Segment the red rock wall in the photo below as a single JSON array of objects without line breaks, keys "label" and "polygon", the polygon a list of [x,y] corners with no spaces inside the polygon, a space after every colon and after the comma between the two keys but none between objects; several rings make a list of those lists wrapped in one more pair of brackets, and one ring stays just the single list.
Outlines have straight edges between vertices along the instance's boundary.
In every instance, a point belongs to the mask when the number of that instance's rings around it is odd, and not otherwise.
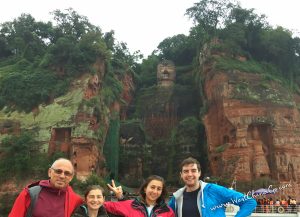
[{"label": "red rock wall", "polygon": [[71,144],[71,128],[52,128],[51,134],[51,138],[49,142],[49,146],[48,153],[50,155],[56,152],[60,152],[69,153],[70,148]]},{"label": "red rock wall", "polygon": [[121,96],[121,97],[126,103],[126,105],[122,105],[121,107],[120,114],[120,119],[122,120],[126,120],[127,118],[127,112],[128,108],[130,105],[133,99],[133,93],[135,89],[133,78],[131,74],[127,73],[126,73],[122,81],[123,86],[123,90]]},{"label": "red rock wall", "polygon": [[[280,185],[291,183],[290,187],[285,189],[285,194],[282,190],[282,195],[288,194],[292,196],[297,196],[298,202],[300,199],[300,120],[299,112],[296,106],[287,106],[263,102],[259,103],[250,103],[243,99],[239,100],[232,97],[232,93],[235,87],[230,77],[227,72],[218,71],[214,71],[213,63],[209,63],[203,67],[205,78],[205,82],[204,89],[208,105],[208,111],[204,118],[204,122],[206,130],[210,164],[211,170],[213,176],[220,176],[231,179],[236,177],[238,181],[253,181],[261,177],[269,177],[279,181]],[[260,82],[260,76],[236,71],[235,74],[235,80],[245,80],[251,82]]]},{"label": "red rock wall", "polygon": [[107,174],[105,174],[104,163],[104,158],[101,153],[101,151],[98,147],[96,141],[84,138],[75,138],[73,139],[72,140],[72,145],[71,156],[70,158],[75,168],[77,178],[83,180],[93,173],[97,173],[99,176],[103,176]]}]

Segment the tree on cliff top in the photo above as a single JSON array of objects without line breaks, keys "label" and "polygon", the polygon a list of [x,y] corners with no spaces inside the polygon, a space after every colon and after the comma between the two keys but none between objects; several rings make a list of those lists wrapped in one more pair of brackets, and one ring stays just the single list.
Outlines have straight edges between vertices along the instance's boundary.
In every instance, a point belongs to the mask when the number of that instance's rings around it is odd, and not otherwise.
[{"label": "tree on cliff top", "polygon": [[[49,103],[52,99],[61,95],[67,91],[72,80],[87,72],[94,73],[92,66],[96,61],[97,58],[101,58],[110,66],[106,68],[110,71],[109,76],[119,79],[119,75],[123,72],[129,71],[133,72],[137,66],[136,61],[140,57],[139,53],[131,54],[128,50],[126,43],[118,43],[115,39],[112,31],[103,35],[100,28],[91,24],[85,16],[82,16],[70,8],[65,11],[56,10],[52,13],[54,22],[36,22],[34,18],[28,14],[24,14],[10,22],[6,22],[0,25],[0,49],[0,57],[3,57],[0,61],[0,109],[7,105],[10,108],[29,112],[35,107],[42,103]],[[111,89],[111,92],[120,92],[119,90],[115,91]],[[115,87],[108,87],[112,89]]]},{"label": "tree on cliff top", "polygon": [[213,36],[216,36],[218,27],[220,27],[224,26],[225,21],[229,14],[232,8],[236,6],[234,0],[202,0],[197,3],[194,3],[194,6],[186,10],[186,15],[188,15],[192,20],[193,18],[194,23],[199,25],[200,26],[209,34]]}]

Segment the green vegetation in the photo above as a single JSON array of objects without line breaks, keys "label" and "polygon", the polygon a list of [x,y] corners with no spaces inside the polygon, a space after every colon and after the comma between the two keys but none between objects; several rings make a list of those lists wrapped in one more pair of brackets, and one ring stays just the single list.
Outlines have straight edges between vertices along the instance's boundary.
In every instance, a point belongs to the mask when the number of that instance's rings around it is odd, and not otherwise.
[{"label": "green vegetation", "polygon": [[11,136],[6,138],[2,140],[0,148],[1,155],[0,162],[0,173],[2,174],[0,178],[0,183],[6,181],[12,177],[17,177],[19,180],[33,177],[37,178],[44,177],[47,175],[45,171],[47,171],[50,162],[47,157],[45,153],[41,153],[39,149],[39,143],[34,140],[34,135],[25,132],[19,136]]},{"label": "green vegetation", "polygon": [[1,204],[0,215],[3,216],[8,216],[9,213],[11,209],[14,202],[18,195],[18,193],[5,193],[0,195],[0,206]]},{"label": "green vegetation", "polygon": [[[185,85],[175,84],[173,87],[169,88],[164,87],[154,86],[147,88],[142,88],[137,95],[136,110],[135,117],[139,117],[146,116],[150,114],[164,114],[167,105],[172,106],[168,109],[172,109],[170,111],[176,107],[176,112],[179,117],[184,117],[190,115],[197,115],[199,102],[197,98],[197,92],[196,88],[192,85]],[[186,83],[190,83],[190,81]]]},{"label": "green vegetation", "polygon": [[217,57],[216,60],[216,69],[227,71],[228,70],[234,70],[232,69],[238,70],[242,72],[256,73],[261,74],[269,73],[270,74],[278,74],[278,70],[274,67],[269,64],[263,64],[258,62],[254,60],[244,61],[242,61],[228,57]]},{"label": "green vegetation", "polygon": [[15,110],[29,112],[40,104],[46,104],[51,103],[53,99],[64,94],[69,90],[72,80],[78,78],[88,72],[94,74],[95,70],[92,66],[99,58],[112,66],[108,68],[104,81],[104,98],[108,106],[114,100],[118,100],[122,88],[115,74],[132,70],[135,66],[135,62],[139,57],[138,53],[131,55],[128,50],[125,43],[119,43],[114,41],[113,32],[103,34],[100,28],[93,25],[88,21],[86,17],[80,15],[72,9],[67,9],[65,13],[57,9],[52,13],[55,23],[49,22],[48,23],[38,22],[29,14],[24,14],[10,22],[6,22],[0,25],[0,48],[0,70],[0,109],[6,106],[10,109]]},{"label": "green vegetation", "polygon": [[[88,186],[95,185],[99,185],[105,189],[105,190],[107,189],[106,185],[106,181],[102,178],[101,178],[95,174],[91,174],[90,177],[89,175],[85,181],[81,181],[74,177],[70,184],[77,193],[83,196]],[[103,192],[106,193],[107,195],[107,192]]]},{"label": "green vegetation", "polygon": [[[298,78],[300,74],[299,65],[300,67],[300,37],[293,37],[292,32],[282,27],[273,28],[268,24],[264,15],[259,15],[254,13],[254,9],[244,9],[234,1],[230,0],[223,0],[219,1],[209,0],[201,0],[192,7],[186,10],[186,14],[195,21],[196,25],[192,29],[191,33],[194,32],[198,33],[198,39],[202,38],[199,42],[203,45],[207,42],[209,42],[218,38],[220,43],[211,48],[216,51],[223,52],[228,57],[225,59],[221,59],[217,66],[223,69],[235,69],[247,72],[280,75],[281,80],[287,79],[290,86],[298,85]],[[233,59],[239,56],[246,57],[248,61],[243,64]]]},{"label": "green vegetation", "polygon": [[225,144],[223,144],[217,147],[215,151],[217,152],[215,153],[220,153],[225,151],[227,148],[229,144],[227,143]]},{"label": "green vegetation", "polygon": [[164,39],[158,46],[158,51],[160,58],[161,59],[165,59],[174,61],[177,65],[186,65],[190,64],[193,60],[197,53],[197,47],[194,46],[195,43],[198,43],[192,37],[183,35],[184,34],[180,34]]},{"label": "green vegetation", "polygon": [[151,86],[153,87],[145,88],[141,89],[137,97],[136,112],[135,116],[137,117],[146,116],[152,113],[155,114],[159,114],[164,112],[165,106],[170,101],[172,94],[172,88],[168,88],[156,86]]},{"label": "green vegetation", "polygon": [[103,99],[105,104],[107,105],[111,105],[114,102],[120,100],[120,95],[123,89],[122,83],[116,78],[110,70],[105,76],[104,79],[104,83],[102,91],[102,99]]},{"label": "green vegetation", "polygon": [[[118,180],[118,176],[119,156],[119,137],[120,125],[120,121],[118,117],[115,117],[115,119],[111,119],[110,124],[109,130],[106,138],[103,150],[104,155],[107,157],[107,161],[106,159],[108,170],[113,178]],[[115,115],[118,116],[118,114]]]},{"label": "green vegetation", "polygon": [[255,84],[249,82],[237,81],[235,85],[235,87],[232,94],[232,98],[234,98],[254,103],[265,103],[289,106],[294,106],[294,102],[293,97],[290,91],[289,90],[278,85],[276,86],[272,86],[270,82],[262,82]]}]

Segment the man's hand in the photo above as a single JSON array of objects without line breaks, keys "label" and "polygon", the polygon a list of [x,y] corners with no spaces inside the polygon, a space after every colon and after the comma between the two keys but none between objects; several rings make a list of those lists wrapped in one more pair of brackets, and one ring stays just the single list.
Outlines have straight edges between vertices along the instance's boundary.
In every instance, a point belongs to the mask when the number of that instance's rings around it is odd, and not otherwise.
[{"label": "man's hand", "polygon": [[107,184],[108,188],[112,191],[113,191],[117,198],[119,199],[123,199],[123,191],[121,186],[116,187],[114,180],[111,181],[111,185],[109,184]]}]

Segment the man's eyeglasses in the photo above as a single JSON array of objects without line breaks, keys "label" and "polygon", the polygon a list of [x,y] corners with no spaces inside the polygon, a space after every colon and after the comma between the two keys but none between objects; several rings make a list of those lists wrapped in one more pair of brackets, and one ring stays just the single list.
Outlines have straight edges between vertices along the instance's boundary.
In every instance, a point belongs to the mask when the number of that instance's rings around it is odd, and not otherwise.
[{"label": "man's eyeglasses", "polygon": [[74,174],[73,173],[68,171],[65,171],[61,169],[56,169],[51,167],[51,168],[56,174],[61,175],[63,172],[65,176],[70,177]]}]

